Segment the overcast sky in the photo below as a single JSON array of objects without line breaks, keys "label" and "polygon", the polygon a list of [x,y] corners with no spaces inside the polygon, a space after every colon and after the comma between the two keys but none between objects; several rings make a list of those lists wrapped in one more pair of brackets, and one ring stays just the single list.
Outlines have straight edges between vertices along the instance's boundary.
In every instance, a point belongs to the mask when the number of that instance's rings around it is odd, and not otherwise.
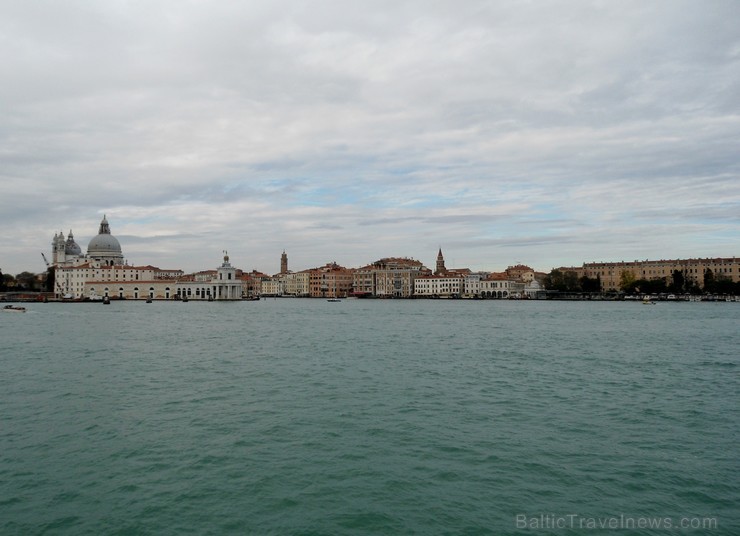
[{"label": "overcast sky", "polygon": [[740,255],[740,1],[724,1],[375,1],[75,1],[5,0],[0,5],[0,268],[6,273],[43,270],[42,250],[49,257],[53,233],[72,230],[84,252],[105,213],[129,263],[192,271],[216,267],[226,249],[236,267],[276,273],[284,249],[294,271],[334,262],[354,268],[387,256],[409,256],[433,267],[440,246],[448,266],[497,271],[520,261],[542,271],[583,262]]}]

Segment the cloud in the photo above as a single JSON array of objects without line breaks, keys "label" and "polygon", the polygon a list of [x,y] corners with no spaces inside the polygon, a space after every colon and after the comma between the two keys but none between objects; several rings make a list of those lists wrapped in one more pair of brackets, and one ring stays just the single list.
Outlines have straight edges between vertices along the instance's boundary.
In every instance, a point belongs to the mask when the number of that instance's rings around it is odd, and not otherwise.
[{"label": "cloud", "polygon": [[182,3],[176,1],[97,3],[76,1],[13,3],[0,7],[0,75],[11,82],[0,87],[4,111],[0,119],[0,219],[4,228],[0,269],[12,273],[41,267],[39,255],[59,229],[73,228],[83,249],[105,212],[128,257],[193,271],[217,263],[224,248],[241,267],[270,271],[286,248],[293,268],[315,266],[332,259],[354,267],[384,256],[409,255],[432,265],[438,247],[475,269],[500,269],[520,259],[540,268],[592,259],[737,255],[739,247],[740,185],[736,141],[740,136],[740,44],[735,26],[740,10],[735,2],[610,3],[561,1],[548,3],[383,1],[366,4],[326,1]]}]

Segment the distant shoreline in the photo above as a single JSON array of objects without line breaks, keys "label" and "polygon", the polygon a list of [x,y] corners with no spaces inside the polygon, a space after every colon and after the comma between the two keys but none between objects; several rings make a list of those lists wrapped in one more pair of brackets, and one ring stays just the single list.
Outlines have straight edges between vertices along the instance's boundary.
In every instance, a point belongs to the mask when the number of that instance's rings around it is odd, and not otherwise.
[{"label": "distant shoreline", "polygon": [[[643,303],[643,301],[675,303],[682,302],[727,302],[740,303],[740,296],[728,295],[628,295],[593,293],[557,293],[550,291],[546,296],[539,298],[486,298],[471,296],[421,296],[401,297],[379,296],[348,296],[340,299],[345,300],[369,300],[374,301],[397,300],[448,301],[517,301],[527,302],[558,301],[629,302]],[[43,303],[90,304],[103,303],[102,299],[98,300],[82,299],[69,299],[55,298],[49,293],[17,292],[0,293],[0,302],[9,303]],[[233,300],[210,300],[210,302],[231,302],[288,299],[324,300],[329,297],[295,296],[282,295],[284,296],[261,296],[257,299],[250,297]],[[109,303],[122,302],[147,302],[147,297],[122,299],[111,297]],[[153,302],[183,302],[183,300],[174,299],[152,298]],[[185,303],[209,302],[207,299],[196,299],[190,298]]]}]

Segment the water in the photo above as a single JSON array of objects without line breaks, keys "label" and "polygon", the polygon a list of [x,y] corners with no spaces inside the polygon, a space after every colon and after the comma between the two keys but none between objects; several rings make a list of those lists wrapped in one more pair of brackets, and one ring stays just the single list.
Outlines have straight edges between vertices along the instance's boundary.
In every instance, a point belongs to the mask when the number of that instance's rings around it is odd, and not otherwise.
[{"label": "water", "polygon": [[[562,534],[587,531],[593,522],[707,522],[718,528],[677,531],[691,534],[740,534],[739,380],[740,306],[727,303],[568,303],[497,301],[343,301],[283,299],[233,303],[30,304],[28,313],[0,315],[0,534]],[[676,531],[635,526],[622,534],[668,534]]]}]

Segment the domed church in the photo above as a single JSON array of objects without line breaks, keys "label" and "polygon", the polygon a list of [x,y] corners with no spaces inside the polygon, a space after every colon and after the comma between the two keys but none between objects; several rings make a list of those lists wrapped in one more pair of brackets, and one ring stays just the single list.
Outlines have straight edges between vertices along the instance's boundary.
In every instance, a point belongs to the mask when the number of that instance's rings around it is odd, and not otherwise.
[{"label": "domed church", "polygon": [[123,257],[121,247],[119,241],[111,234],[109,225],[105,214],[100,224],[98,235],[93,238],[88,245],[87,258],[99,262],[105,266],[123,265]]},{"label": "domed church", "polygon": [[56,266],[75,266],[83,263],[92,262],[97,263],[101,266],[112,266],[124,264],[124,259],[119,241],[111,234],[109,225],[105,214],[99,226],[98,234],[92,238],[88,245],[87,254],[83,255],[80,247],[75,241],[71,229],[66,239],[62,232],[54,236],[52,243],[52,263]]}]

